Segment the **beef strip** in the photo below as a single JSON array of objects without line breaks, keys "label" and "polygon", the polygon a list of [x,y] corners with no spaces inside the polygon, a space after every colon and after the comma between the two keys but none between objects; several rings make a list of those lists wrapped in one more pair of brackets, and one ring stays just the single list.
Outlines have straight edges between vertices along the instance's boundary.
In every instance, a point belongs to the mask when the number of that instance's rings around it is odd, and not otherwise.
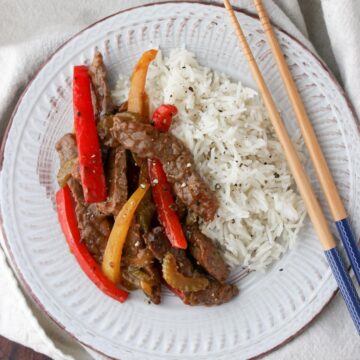
[{"label": "beef strip", "polygon": [[78,151],[77,149],[75,135],[70,133],[66,133],[68,134],[63,135],[57,143],[56,142],[55,149],[57,150],[60,160],[60,165],[62,165],[68,161],[78,157]]},{"label": "beef strip", "polygon": [[146,247],[146,245],[142,237],[141,238],[140,225],[138,224],[133,222],[130,227],[128,233],[124,246],[122,260],[123,258],[123,262],[126,258],[134,258],[138,256],[140,252],[144,250]]},{"label": "beef strip", "polygon": [[[107,240],[110,234],[112,226],[112,221],[98,211],[96,204],[89,204],[85,203],[81,183],[76,178],[72,176],[67,183],[72,193],[75,203],[75,210],[78,224],[81,236],[81,240],[85,243],[90,253],[98,263],[101,263],[103,254],[106,246]],[[72,134],[66,134],[56,143],[56,149],[59,154],[61,165],[70,160],[78,156],[75,136]]]},{"label": "beef strip", "polygon": [[201,304],[209,306],[216,305],[220,305],[229,301],[239,293],[239,289],[235,285],[229,284],[224,284],[212,279],[209,279],[210,283],[206,289],[200,291],[194,292],[188,292],[184,293],[182,299],[185,304],[190,305],[199,305]]},{"label": "beef strip", "polygon": [[112,101],[110,88],[109,88],[107,76],[107,71],[103,59],[102,54],[97,50],[94,55],[93,61],[89,68],[89,74],[91,78],[92,85],[96,100],[96,115],[98,119],[104,115],[110,114],[114,112],[115,108]]},{"label": "beef strip", "polygon": [[[161,161],[169,182],[173,184],[174,191],[181,201],[206,221],[212,221],[218,208],[218,202],[214,194],[210,188],[203,180],[196,171],[194,161],[192,155],[182,142],[170,133],[162,133],[149,124],[144,124],[136,121],[132,115],[128,113],[121,113],[111,117],[105,130],[109,128],[111,121],[113,126],[110,128],[111,138],[117,140],[122,146],[131,151],[140,157],[147,158],[156,158]],[[109,138],[108,132],[105,137]]]},{"label": "beef strip", "polygon": [[108,197],[106,201],[96,204],[99,211],[105,215],[111,215],[116,216],[119,212],[127,200],[128,195],[127,184],[127,178],[126,173],[127,167],[126,150],[121,147],[111,148],[107,161],[106,178],[107,181]]},{"label": "beef strip", "polygon": [[175,199],[174,209],[177,213],[181,222],[182,221],[186,218],[188,212],[186,206],[178,196],[176,196]]},{"label": "beef strip", "polygon": [[95,204],[87,204],[84,199],[81,184],[72,177],[68,182],[68,184],[75,200],[75,211],[77,216],[77,220],[81,236],[81,240],[85,243],[90,253],[99,264],[102,262],[103,256],[109,236],[110,235],[113,223],[110,218],[105,216],[98,211]]},{"label": "beef strip", "polygon": [[150,232],[144,235],[144,240],[148,247],[152,252],[154,256],[161,263],[167,252],[171,252],[175,256],[177,264],[181,273],[186,276],[190,277],[194,275],[194,270],[191,262],[187,256],[185,251],[180,249],[176,249],[172,247],[166,235],[165,236],[164,228],[160,226],[156,227]]},{"label": "beef strip", "polygon": [[[136,223],[132,223],[131,227],[130,227],[126,241],[124,245],[122,261],[122,266],[124,269],[124,276],[126,281],[137,288],[142,288],[144,292],[154,304],[159,304],[161,300],[161,274],[153,260],[148,255],[149,250],[141,236],[140,229],[140,225]],[[142,283],[140,278],[136,274],[136,270],[135,272],[131,270],[131,264],[136,264],[134,267],[141,272],[147,274],[150,279],[148,288],[146,284]],[[140,259],[144,259],[143,263],[139,263]]]},{"label": "beef strip", "polygon": [[161,300],[161,286],[162,278],[161,269],[158,264],[154,263],[150,264],[143,268],[143,272],[144,271],[149,275],[152,280],[151,285],[151,289],[149,292],[145,292],[145,289],[143,289],[145,293],[150,299],[152,303],[156,304],[160,304]]},{"label": "beef strip", "polygon": [[227,279],[229,274],[229,269],[222,256],[219,250],[212,241],[201,232],[197,225],[193,225],[186,228],[186,233],[189,244],[190,251],[192,255],[201,267],[202,267],[212,276],[217,280],[223,284]]},{"label": "beef strip", "polygon": [[167,252],[171,250],[171,245],[166,236],[164,230],[164,228],[160,226],[157,226],[150,232],[144,235],[144,239],[146,244],[153,254],[156,259],[161,262],[165,256]]},{"label": "beef strip", "polygon": [[[188,277],[197,276],[197,273],[188,257],[187,256],[185,250],[176,249],[172,248],[170,243],[166,236],[163,227],[156,227],[144,237],[145,242],[158,260],[161,262],[169,250],[175,256],[179,272]],[[238,294],[239,290],[235,285],[221,283],[215,279],[208,277],[209,285],[206,289],[195,292],[183,292],[182,299],[185,304],[192,305],[204,304],[208,306],[221,304],[229,301]]]},{"label": "beef strip", "polygon": [[[106,216],[111,215],[116,216],[126,201],[128,196],[127,187],[126,168],[127,164],[126,155],[126,151],[121,147],[111,148],[107,163],[107,174],[106,174],[108,193],[108,197],[106,201],[92,205],[92,207],[96,207],[101,214]],[[65,134],[57,143],[56,148],[59,154],[61,165],[67,161],[78,157],[78,151],[77,151],[75,135],[71,134]],[[80,182],[81,181],[78,161],[73,165],[73,170],[71,174],[74,179]]]}]

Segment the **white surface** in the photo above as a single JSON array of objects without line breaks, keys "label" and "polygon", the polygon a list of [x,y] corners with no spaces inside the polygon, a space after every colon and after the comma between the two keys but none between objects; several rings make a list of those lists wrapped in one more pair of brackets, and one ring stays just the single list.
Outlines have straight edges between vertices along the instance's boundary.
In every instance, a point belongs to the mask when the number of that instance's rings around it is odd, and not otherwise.
[{"label": "white surface", "polygon": [[[5,18],[2,22],[3,28],[8,30],[1,32],[1,42],[0,55],[6,70],[2,74],[5,80],[1,79],[4,85],[1,90],[1,113],[11,108],[11,102],[21,86],[26,82],[29,75],[38,64],[39,60],[43,61],[48,53],[63,39],[69,34],[98,18],[119,9],[117,2],[106,2],[106,6],[98,7],[98,2],[86,2],[83,8],[88,10],[80,13],[84,16],[77,16],[78,12],[74,11],[70,2],[63,5],[61,11],[55,3],[46,2],[46,6],[52,9],[47,13],[42,2],[37,2],[30,8],[26,4],[26,11],[21,12],[25,7],[23,2],[17,1],[16,5],[11,2],[3,5],[1,15]],[[269,356],[269,358],[288,358],[290,354],[296,354],[297,359],[321,358],[334,359],[352,359],[359,351],[355,344],[358,339],[354,334],[352,326],[346,315],[345,308],[339,300],[332,304],[315,324],[305,333],[288,346]],[[2,327],[4,334],[29,345],[34,347],[33,337],[28,335],[32,332],[13,320],[10,327],[5,321],[3,314],[14,309],[14,315],[19,313],[20,308],[29,314],[29,311],[20,300],[18,306],[9,307],[1,300],[0,324],[7,325]],[[290,31],[296,31],[277,8],[273,7],[272,13],[276,15],[275,22],[281,22]],[[55,358],[59,358],[50,348],[48,342],[43,342],[36,349],[49,353]],[[5,282],[1,282],[1,299],[6,298],[5,292],[9,287]],[[334,328],[333,324],[338,323],[340,319],[344,322],[343,326]],[[324,10],[334,2],[324,0]],[[340,66],[342,73],[347,74],[351,70]],[[38,31],[29,32],[36,22]],[[15,294],[12,298],[12,303],[21,298]],[[334,48],[335,56],[341,59],[341,54]],[[338,37],[348,32],[344,31],[335,33]],[[351,92],[351,80],[346,82]],[[352,28],[350,23],[345,22],[344,26],[350,26],[350,33]],[[310,344],[318,344],[322,345],[311,348]],[[82,5],[78,2],[75,9],[79,9]],[[86,356],[82,354],[75,357],[79,359]],[[125,1],[120,5],[125,6],[130,2]],[[333,24],[330,20],[328,24],[329,30]],[[345,14],[344,9],[336,14]],[[10,20],[20,26],[11,25]],[[3,118],[2,124],[6,121],[6,117]],[[353,78],[348,74],[349,79]],[[342,17],[337,15],[337,19]]]}]

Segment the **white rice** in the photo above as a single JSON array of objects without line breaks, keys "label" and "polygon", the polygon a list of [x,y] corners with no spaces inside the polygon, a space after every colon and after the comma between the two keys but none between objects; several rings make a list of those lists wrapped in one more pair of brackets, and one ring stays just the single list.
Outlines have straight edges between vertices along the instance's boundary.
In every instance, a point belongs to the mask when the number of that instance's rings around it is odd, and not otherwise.
[{"label": "white rice", "polygon": [[[225,257],[231,266],[240,265],[255,270],[263,270],[277,259],[293,245],[305,217],[304,205],[298,193],[282,152],[281,146],[275,135],[267,114],[260,101],[257,92],[238,83],[230,81],[226,75],[218,73],[198,64],[193,54],[183,49],[177,49],[172,51],[169,57],[163,57],[160,52],[150,67],[147,82],[147,89],[152,109],[164,103],[173,104],[178,108],[178,114],[174,119],[171,129],[172,133],[184,142],[193,154],[198,171],[216,193],[220,202],[220,207],[214,222],[201,224],[202,232],[218,243],[224,251]],[[121,102],[127,98],[129,86],[128,78],[121,76],[113,94],[116,101]]]}]

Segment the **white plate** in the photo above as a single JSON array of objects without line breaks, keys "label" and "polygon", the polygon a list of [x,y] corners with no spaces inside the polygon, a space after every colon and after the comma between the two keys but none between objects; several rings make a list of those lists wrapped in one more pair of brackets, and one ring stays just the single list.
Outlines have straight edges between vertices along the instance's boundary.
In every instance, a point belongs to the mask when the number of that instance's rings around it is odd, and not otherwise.
[{"label": "white plate", "polygon": [[[103,353],[122,360],[137,359],[243,359],[253,357],[268,351],[289,339],[314,318],[331,298],[336,286],[311,226],[307,223],[300,235],[296,246],[265,274],[253,273],[241,279],[244,274],[240,269],[231,275],[241,288],[241,294],[230,303],[217,307],[188,307],[166,292],[161,306],[149,305],[140,292],[133,293],[125,305],[108,298],[94,286],[83,273],[69,251],[59,226],[54,208],[54,193],[57,189],[56,176],[58,161],[54,148],[55,141],[72,127],[71,77],[73,64],[88,63],[96,47],[102,51],[113,82],[119,72],[130,73],[137,58],[151,43],[165,50],[184,45],[196,54],[200,62],[253,86],[253,82],[224,9],[217,6],[189,3],[169,3],[139,8],[115,14],[78,34],[53,55],[28,87],[14,115],[5,148],[1,182],[1,211],[8,248],[18,272],[26,287],[50,317],[83,343]],[[278,29],[277,33],[328,161],[353,222],[357,235],[360,227],[359,195],[359,137],[354,115],[344,95],[325,66],[302,45]],[[290,131],[295,129],[293,115],[258,20],[244,13],[238,12],[239,18],[262,70]],[[313,172],[308,168],[310,176],[314,179]],[[316,191],[319,185],[314,181]]]}]

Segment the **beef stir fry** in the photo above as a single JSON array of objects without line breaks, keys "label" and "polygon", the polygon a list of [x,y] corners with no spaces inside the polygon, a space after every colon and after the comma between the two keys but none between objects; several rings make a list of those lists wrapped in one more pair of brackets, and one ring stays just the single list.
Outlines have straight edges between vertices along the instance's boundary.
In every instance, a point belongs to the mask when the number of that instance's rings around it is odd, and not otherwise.
[{"label": "beef stir fry", "polygon": [[212,221],[218,208],[218,202],[214,193],[196,171],[193,156],[183,143],[168,131],[177,109],[171,105],[162,105],[154,113],[150,122],[148,100],[145,90],[146,76],[149,64],[156,56],[156,50],[150,50],[142,55],[133,72],[128,101],[117,108],[113,103],[107,79],[107,72],[100,52],[96,52],[92,64],[88,67],[78,65],[74,69],[73,95],[75,123],[75,133],[68,133],[58,140],[56,147],[60,160],[60,169],[58,173],[59,190],[56,196],[59,220],[70,247],[82,268],[96,285],[107,294],[120,301],[125,301],[129,292],[140,288],[155,305],[161,303],[161,287],[166,286],[188,305],[218,305],[228,301],[238,294],[237,286],[226,283],[229,273],[228,267],[216,245],[199,230],[198,219]]}]

